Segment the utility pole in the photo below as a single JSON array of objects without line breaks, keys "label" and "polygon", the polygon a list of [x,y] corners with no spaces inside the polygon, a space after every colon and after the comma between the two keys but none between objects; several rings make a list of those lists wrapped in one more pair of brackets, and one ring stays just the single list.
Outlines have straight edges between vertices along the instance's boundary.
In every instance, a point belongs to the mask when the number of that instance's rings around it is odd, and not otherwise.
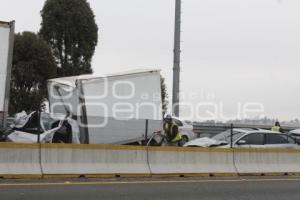
[{"label": "utility pole", "polygon": [[177,117],[179,117],[179,98],[180,86],[179,88],[180,82],[180,65],[181,41],[181,0],[176,0],[175,21],[175,25],[174,44],[174,54],[173,73],[173,86],[172,103],[172,107],[173,115]]}]

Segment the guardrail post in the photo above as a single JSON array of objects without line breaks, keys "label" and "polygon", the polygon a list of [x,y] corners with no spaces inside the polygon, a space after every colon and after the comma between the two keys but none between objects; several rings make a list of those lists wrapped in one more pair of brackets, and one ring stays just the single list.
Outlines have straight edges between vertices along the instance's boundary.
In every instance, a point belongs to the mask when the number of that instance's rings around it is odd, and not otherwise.
[{"label": "guardrail post", "polygon": [[146,119],[145,128],[145,145],[147,145],[148,141],[147,143],[148,139],[148,127],[149,121],[150,120]]},{"label": "guardrail post", "polygon": [[41,130],[40,132],[41,128],[40,123],[41,118],[41,114],[39,110],[35,111],[37,112],[37,143],[40,143],[40,136]]},{"label": "guardrail post", "polygon": [[233,124],[231,124],[230,129],[230,147],[233,148]]}]

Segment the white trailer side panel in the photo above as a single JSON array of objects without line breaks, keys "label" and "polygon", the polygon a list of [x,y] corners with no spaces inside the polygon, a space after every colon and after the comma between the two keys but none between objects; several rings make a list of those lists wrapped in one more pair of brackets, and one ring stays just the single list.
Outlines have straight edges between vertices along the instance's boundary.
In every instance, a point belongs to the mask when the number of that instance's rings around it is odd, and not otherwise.
[{"label": "white trailer side panel", "polygon": [[[105,125],[97,127],[97,126],[88,126],[89,144],[126,144],[145,140],[146,135],[146,120],[144,119],[117,120],[117,119],[109,117],[106,118],[102,117],[94,117],[88,116],[87,118],[89,124],[93,124],[102,123],[106,120]],[[156,131],[161,130],[163,125],[161,120],[148,120],[148,139],[152,134],[152,133]]]},{"label": "white trailer side panel", "polygon": [[121,76],[116,76],[99,79],[86,80],[82,83],[87,116],[89,139],[89,143],[115,143],[122,144],[145,139],[146,127],[146,118],[148,121],[148,136],[152,134],[153,132],[161,129],[162,125],[162,114],[160,76],[159,71],[152,71],[154,72],[149,72],[134,74],[129,74]]},{"label": "white trailer side panel", "polygon": [[9,40],[10,30],[9,26],[0,25],[0,67],[0,111],[4,111],[4,102],[5,96],[6,80],[7,68],[7,64],[9,45]]},{"label": "white trailer side panel", "polygon": [[162,120],[161,100],[160,75],[158,71],[149,72],[134,74],[130,74],[119,76],[114,76],[105,78],[97,79],[83,80],[82,84],[83,86],[83,94],[88,116],[109,117],[124,119],[141,119]]},{"label": "white trailer side panel", "polygon": [[7,114],[8,110],[9,89],[10,81],[11,68],[13,43],[14,31],[14,22],[1,22],[0,20],[0,126],[5,126],[5,122],[6,122],[5,118]]}]

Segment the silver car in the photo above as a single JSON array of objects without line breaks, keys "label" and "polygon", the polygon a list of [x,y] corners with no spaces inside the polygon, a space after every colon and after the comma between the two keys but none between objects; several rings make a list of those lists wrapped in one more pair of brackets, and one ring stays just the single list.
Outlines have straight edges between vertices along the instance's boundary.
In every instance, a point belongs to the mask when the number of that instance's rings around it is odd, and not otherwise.
[{"label": "silver car", "polygon": [[292,138],[294,138],[299,144],[300,142],[300,129],[296,129],[291,131],[288,133]]},{"label": "silver car", "polygon": [[215,136],[211,138],[201,138],[188,142],[183,146],[210,147],[222,147],[227,148],[231,147],[231,139],[232,141],[232,147],[245,148],[299,148],[299,146],[293,138],[286,134],[282,134],[277,132],[273,132],[268,130],[258,129],[232,129],[232,140],[231,137],[231,129],[224,132],[220,133]]}]

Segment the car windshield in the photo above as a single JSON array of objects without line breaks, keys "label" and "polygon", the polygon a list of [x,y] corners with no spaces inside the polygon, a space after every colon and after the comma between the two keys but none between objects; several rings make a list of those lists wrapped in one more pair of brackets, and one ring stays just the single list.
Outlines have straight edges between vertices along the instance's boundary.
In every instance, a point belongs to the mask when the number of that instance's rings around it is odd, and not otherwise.
[{"label": "car windshield", "polygon": [[[232,130],[229,130],[222,132],[218,134],[211,138],[217,141],[227,141],[225,142],[230,143],[231,131]],[[233,141],[234,141],[243,135],[244,133],[236,131],[233,131]]]}]

